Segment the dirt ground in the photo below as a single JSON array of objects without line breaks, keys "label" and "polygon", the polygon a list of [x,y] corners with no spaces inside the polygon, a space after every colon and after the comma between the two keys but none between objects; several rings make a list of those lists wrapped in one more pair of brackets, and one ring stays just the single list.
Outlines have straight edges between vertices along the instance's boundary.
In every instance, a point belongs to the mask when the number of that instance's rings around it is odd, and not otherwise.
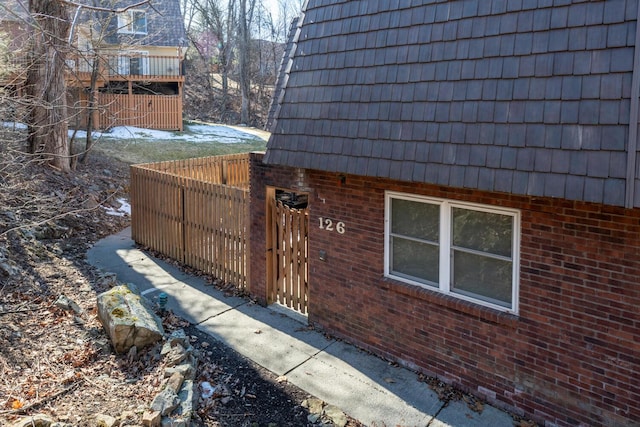
[{"label": "dirt ground", "polygon": [[[107,208],[120,208],[119,198],[128,198],[129,166],[97,152],[92,153],[87,164],[80,164],[72,174],[63,174],[48,167],[33,164],[6,142],[6,134],[0,136],[0,236],[0,426],[11,425],[26,416],[45,414],[61,426],[97,426],[96,415],[102,414],[114,417],[121,426],[140,425],[142,413],[164,385],[162,359],[157,357],[158,347],[140,350],[135,358],[115,354],[97,317],[96,295],[118,284],[113,276],[99,271],[88,265],[85,256],[87,250],[94,242],[129,225],[129,217],[110,214]],[[220,386],[226,392],[215,398],[201,399],[192,425],[213,426],[295,426],[318,425],[308,421],[308,411],[302,404],[309,397],[306,393],[246,359],[169,312],[162,318],[166,332],[182,327],[201,356],[196,380]],[[61,296],[77,304],[76,310],[62,303]],[[360,425],[356,420],[349,420],[350,427]]]}]

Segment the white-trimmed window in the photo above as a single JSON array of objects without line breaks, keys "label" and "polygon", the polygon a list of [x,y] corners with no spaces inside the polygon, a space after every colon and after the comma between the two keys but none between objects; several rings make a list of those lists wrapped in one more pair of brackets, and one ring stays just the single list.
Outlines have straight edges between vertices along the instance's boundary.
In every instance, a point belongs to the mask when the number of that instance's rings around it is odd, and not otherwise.
[{"label": "white-trimmed window", "polygon": [[147,25],[146,12],[142,10],[134,10],[132,9],[118,14],[118,33],[143,34],[147,34]]},{"label": "white-trimmed window", "polygon": [[385,276],[438,291],[500,310],[517,313],[518,305],[518,282],[520,215],[517,210],[425,197],[387,191],[385,199]]}]

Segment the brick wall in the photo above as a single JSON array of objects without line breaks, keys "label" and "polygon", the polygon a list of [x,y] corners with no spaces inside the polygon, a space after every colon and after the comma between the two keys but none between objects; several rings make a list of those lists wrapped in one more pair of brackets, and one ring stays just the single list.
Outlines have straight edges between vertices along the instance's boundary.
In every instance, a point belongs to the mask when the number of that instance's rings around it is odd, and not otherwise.
[{"label": "brick wall", "polygon": [[[309,277],[311,302],[309,320],[330,333],[404,365],[438,377],[494,403],[542,422],[568,426],[587,425],[631,426],[640,421],[640,211],[548,198],[535,198],[346,176],[343,181],[337,174],[306,171],[302,184],[298,170],[266,167],[256,158],[252,183],[251,237],[252,241],[252,293],[258,297],[265,290],[264,239],[264,185],[277,185],[284,188],[306,188],[310,193]],[[520,313],[514,316],[411,285],[384,278],[384,190],[397,191],[519,209],[521,213]],[[345,222],[344,235],[319,228],[320,217]],[[327,261],[319,261],[320,250],[327,251]]]}]

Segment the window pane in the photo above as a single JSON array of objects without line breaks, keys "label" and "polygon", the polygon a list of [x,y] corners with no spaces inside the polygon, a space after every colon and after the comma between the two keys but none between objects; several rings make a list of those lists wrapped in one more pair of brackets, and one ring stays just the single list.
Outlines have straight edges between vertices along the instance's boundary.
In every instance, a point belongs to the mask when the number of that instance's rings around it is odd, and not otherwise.
[{"label": "window pane", "polygon": [[439,218],[440,206],[435,204],[411,201],[400,199],[392,199],[392,210],[391,215],[392,229],[392,233],[421,239],[435,242],[439,242]]},{"label": "window pane", "polygon": [[427,281],[437,285],[439,279],[439,249],[437,245],[430,244],[413,241],[396,237],[392,237],[391,269],[393,273],[397,273],[417,279],[421,282]]},{"label": "window pane", "polygon": [[512,296],[512,262],[459,251],[453,250],[452,282],[451,291],[471,296],[500,305],[511,308]]},{"label": "window pane", "polygon": [[146,32],[146,19],[145,12],[133,12],[133,31],[136,32],[142,33]]},{"label": "window pane", "polygon": [[118,15],[118,23],[119,27],[118,31],[131,31],[131,14],[125,12]]},{"label": "window pane", "polygon": [[452,237],[453,245],[456,246],[508,257],[512,257],[512,240],[513,216],[471,210],[459,208],[452,208]]}]

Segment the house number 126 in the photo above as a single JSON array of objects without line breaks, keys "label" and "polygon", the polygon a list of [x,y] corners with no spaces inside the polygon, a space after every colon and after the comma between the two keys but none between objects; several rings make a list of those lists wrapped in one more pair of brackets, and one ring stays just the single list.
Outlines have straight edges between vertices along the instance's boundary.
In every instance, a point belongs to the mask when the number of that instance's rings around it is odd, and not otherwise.
[{"label": "house number 126", "polygon": [[329,231],[335,231],[339,233],[340,234],[344,234],[345,232],[345,223],[340,221],[341,222],[336,222],[334,226],[334,224],[333,220],[326,218],[319,217],[319,228],[322,229]]}]

